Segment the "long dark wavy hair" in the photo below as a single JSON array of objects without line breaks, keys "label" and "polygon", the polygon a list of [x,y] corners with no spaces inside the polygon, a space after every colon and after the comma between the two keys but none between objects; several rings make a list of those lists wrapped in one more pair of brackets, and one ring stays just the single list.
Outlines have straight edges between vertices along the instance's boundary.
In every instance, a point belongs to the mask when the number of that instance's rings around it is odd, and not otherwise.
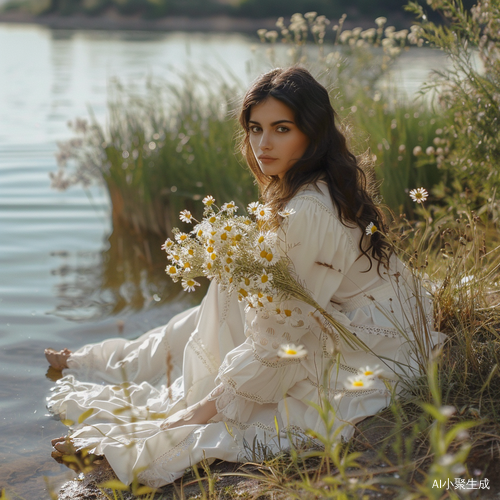
[{"label": "long dark wavy hair", "polygon": [[[377,261],[377,268],[380,273],[380,265],[387,267],[392,248],[380,232],[376,232],[369,237],[365,235],[366,228],[372,221],[381,232],[385,232],[384,214],[371,198],[376,191],[372,169],[365,173],[369,165],[365,164],[349,151],[346,139],[337,127],[335,122],[337,115],[331,104],[328,92],[306,69],[296,66],[285,69],[275,69],[260,76],[245,94],[239,118],[243,131],[240,148],[258,184],[262,200],[272,208],[275,223],[280,223],[277,214],[299,190],[303,186],[318,181],[321,177],[327,184],[331,198],[338,210],[340,221],[347,227],[359,227],[363,233],[358,245],[362,254]],[[303,156],[280,178],[276,175],[267,175],[262,172],[250,146],[249,137],[249,121],[252,106],[259,104],[271,96],[286,105],[293,111],[297,127],[309,138],[310,142]]]}]

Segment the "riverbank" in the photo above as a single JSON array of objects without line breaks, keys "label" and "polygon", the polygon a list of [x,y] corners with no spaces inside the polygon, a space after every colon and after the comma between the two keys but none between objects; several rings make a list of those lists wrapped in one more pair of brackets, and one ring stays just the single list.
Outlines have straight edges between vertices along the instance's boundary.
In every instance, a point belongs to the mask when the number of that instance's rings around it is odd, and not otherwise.
[{"label": "riverbank", "polygon": [[[36,16],[25,12],[15,11],[0,13],[0,23],[11,24],[37,24],[53,29],[75,30],[79,29],[88,30],[126,30],[170,32],[174,31],[195,32],[216,32],[229,33],[233,32],[255,34],[258,29],[276,29],[276,18],[244,18],[228,16],[197,17],[181,16],[175,16],[156,19],[146,19],[139,16],[124,16],[113,10],[109,10],[105,14],[98,16],[73,15],[65,16],[55,14]],[[358,26],[366,29],[374,26],[374,20],[370,18],[357,18],[353,20],[347,18],[343,28],[350,29]],[[395,13],[388,22],[399,28],[408,25],[408,20],[403,14]]]}]

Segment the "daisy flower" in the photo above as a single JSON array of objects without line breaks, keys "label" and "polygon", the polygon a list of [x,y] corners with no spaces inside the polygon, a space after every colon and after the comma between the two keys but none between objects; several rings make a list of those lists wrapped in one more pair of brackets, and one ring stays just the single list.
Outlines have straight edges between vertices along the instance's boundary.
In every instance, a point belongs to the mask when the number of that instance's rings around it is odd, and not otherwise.
[{"label": "daisy flower", "polygon": [[181,243],[185,241],[189,238],[189,235],[185,233],[179,233],[175,235],[175,239],[176,239],[178,243]]},{"label": "daisy flower", "polygon": [[257,260],[262,264],[266,265],[266,266],[275,264],[278,259],[278,257],[276,253],[269,249],[262,248],[264,249],[259,249],[257,256]]},{"label": "daisy flower", "polygon": [[169,237],[160,248],[166,251],[171,248],[174,244],[174,243]]},{"label": "daisy flower", "polygon": [[420,188],[414,189],[409,192],[409,194],[411,198],[414,202],[421,203],[425,202],[428,196],[428,192],[423,188],[422,187]]},{"label": "daisy flower", "polygon": [[236,206],[234,201],[232,201],[228,203],[224,203],[221,208],[222,211],[226,211],[230,214],[234,214],[233,213],[238,210],[238,207]]},{"label": "daisy flower", "polygon": [[272,213],[271,208],[264,205],[261,205],[256,213],[256,216],[257,220],[261,221],[265,221],[269,219],[271,217]]},{"label": "daisy flower", "polygon": [[278,212],[278,216],[279,215],[284,218],[285,218],[295,213],[296,213],[295,209],[291,208],[289,209],[285,209],[281,211]]},{"label": "daisy flower", "polygon": [[372,222],[370,222],[370,224],[365,228],[366,235],[370,236],[377,232],[378,230],[377,226]]},{"label": "daisy flower", "polygon": [[278,356],[282,358],[292,358],[299,359],[303,358],[307,355],[307,351],[302,344],[298,346],[292,344],[284,344],[279,347]]},{"label": "daisy flower", "polygon": [[203,198],[202,202],[205,206],[209,207],[216,202],[213,196],[209,195],[204,198]]},{"label": "daisy flower", "polygon": [[264,272],[260,277],[258,280],[258,285],[262,287],[266,287],[269,285],[273,278],[273,275],[270,273]]},{"label": "daisy flower", "polygon": [[183,279],[181,282],[184,291],[190,292],[195,291],[195,287],[200,285],[201,284],[192,279]]},{"label": "daisy flower", "polygon": [[252,215],[257,215],[259,208],[260,210],[261,204],[258,202],[253,202],[249,204],[247,208],[248,213]]},{"label": "daisy flower", "polygon": [[182,222],[191,223],[192,223],[193,216],[192,216],[191,212],[187,210],[184,210],[180,212],[180,219]]},{"label": "daisy flower", "polygon": [[362,375],[358,375],[356,376],[352,376],[347,378],[347,379],[344,383],[346,389],[351,390],[363,390],[367,389],[373,385],[373,380]]},{"label": "daisy flower", "polygon": [[260,232],[257,239],[257,245],[261,246],[265,244],[266,245],[271,246],[275,244],[276,243],[277,235],[275,232],[271,231],[267,231],[265,232]]},{"label": "daisy flower", "polygon": [[170,265],[165,268],[166,272],[170,277],[174,277],[178,275],[178,269],[176,266]]}]

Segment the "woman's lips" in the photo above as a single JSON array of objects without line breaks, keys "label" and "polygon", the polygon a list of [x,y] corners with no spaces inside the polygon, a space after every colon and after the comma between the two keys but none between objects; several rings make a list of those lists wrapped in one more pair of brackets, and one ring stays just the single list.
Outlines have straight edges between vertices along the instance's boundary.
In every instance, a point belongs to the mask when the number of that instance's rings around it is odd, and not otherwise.
[{"label": "woman's lips", "polygon": [[259,161],[263,163],[270,163],[278,159],[276,158],[265,156],[259,156]]}]

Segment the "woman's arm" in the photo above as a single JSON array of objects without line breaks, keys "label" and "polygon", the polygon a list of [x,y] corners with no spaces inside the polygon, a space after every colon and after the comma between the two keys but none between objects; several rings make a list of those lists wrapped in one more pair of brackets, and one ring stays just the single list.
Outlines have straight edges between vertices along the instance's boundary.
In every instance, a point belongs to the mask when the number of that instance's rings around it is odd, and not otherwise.
[{"label": "woman's arm", "polygon": [[162,431],[185,425],[203,425],[207,424],[209,420],[215,416],[217,412],[215,401],[208,400],[209,395],[202,400],[184,410],[180,410],[173,415],[167,418],[161,426]]}]

